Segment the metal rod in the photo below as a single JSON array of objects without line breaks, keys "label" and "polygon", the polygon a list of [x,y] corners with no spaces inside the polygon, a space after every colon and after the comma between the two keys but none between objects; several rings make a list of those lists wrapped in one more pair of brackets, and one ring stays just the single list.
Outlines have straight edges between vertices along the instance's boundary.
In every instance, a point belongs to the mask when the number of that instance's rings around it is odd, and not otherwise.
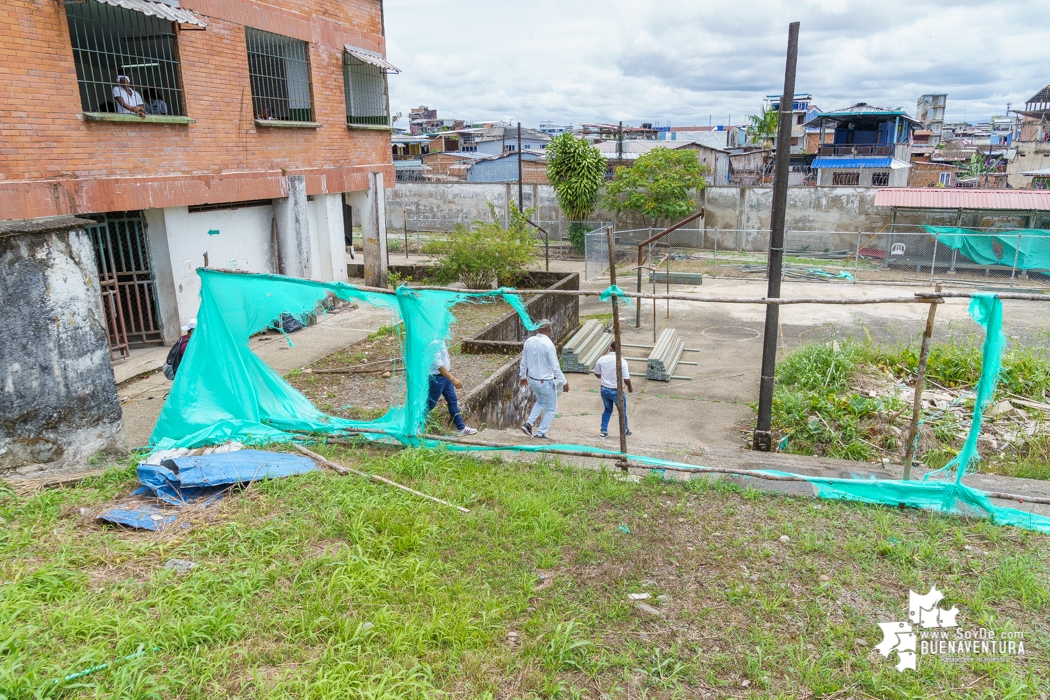
[{"label": "metal rod", "polygon": [[331,462],[322,456],[294,442],[293,447],[300,452],[318,461],[324,465],[343,475],[352,474],[394,487],[425,499],[454,508],[463,513],[470,513],[468,509],[448,502],[415,490],[393,481],[380,476],[363,472]]},{"label": "metal rod", "polygon": [[861,246],[861,235],[859,231],[857,234],[857,246],[855,258],[854,283],[855,285],[859,276],[859,262]]},{"label": "metal rod", "polygon": [[[780,297],[784,249],[784,239],[790,159],[790,142],[793,117],[793,103],[798,46],[799,22],[792,22],[789,26],[789,33],[783,95],[780,102],[769,250],[767,297],[771,299]],[[771,304],[766,309],[763,355],[761,371],[757,425],[754,432],[753,447],[756,451],[770,451],[772,447],[771,421],[779,321],[779,305]]]},{"label": "metal rod", "polygon": [[408,233],[407,224],[407,211],[403,211],[404,223],[404,234],[405,254],[405,258],[408,259],[409,257]]},{"label": "metal rod", "polygon": [[521,124],[519,121],[517,124],[517,158],[518,180],[518,207],[519,213],[523,211],[523,176],[522,147]]},{"label": "metal rod", "polygon": [[[622,359],[621,336],[617,294],[612,294],[612,314],[615,351],[617,394],[617,409],[620,444],[620,451],[623,456],[620,468],[626,473],[626,398],[624,392],[624,380],[622,368]],[[616,287],[615,250],[612,225],[606,228],[610,275],[610,285]]]},{"label": "metal rod", "polygon": [[[670,250],[665,258],[666,262],[665,289],[666,295],[670,294],[669,288],[671,251]],[[666,318],[670,319],[670,298],[668,298],[666,302]],[[654,300],[654,308],[656,302]],[[654,293],[655,295],[655,288]]]},{"label": "metal rod", "polygon": [[913,411],[908,436],[906,453],[903,468],[903,480],[910,480],[913,460],[915,456],[918,428],[921,412],[923,387],[930,349],[937,307],[940,301],[930,302],[930,307],[922,341],[916,376],[914,392]]},{"label": "metal rod", "polygon": [[[642,259],[641,248],[639,245],[638,256],[638,265],[636,271],[637,275],[636,288],[636,293],[641,293],[642,279]],[[640,328],[640,322],[641,306],[639,303],[636,307],[635,329]],[[655,322],[655,300],[654,302],[654,324]],[[655,292],[655,281],[654,283],[654,294]]]},{"label": "metal rod", "polygon": [[525,221],[544,234],[545,262],[545,270],[549,272],[549,233],[544,229],[527,218]]},{"label": "metal rod", "polygon": [[1018,234],[1018,241],[1017,246],[1015,252],[1015,259],[1014,257],[1012,272],[1011,271],[1010,287],[1013,287],[1014,285],[1015,278],[1019,256],[1020,249],[1022,241],[1022,234]]},{"label": "metal rod", "polygon": [[931,264],[930,282],[930,286],[933,286],[937,254],[938,240],[939,242],[938,234],[935,232],[934,234],[935,240]]},{"label": "metal rod", "polygon": [[719,229],[716,228],[714,236],[714,255],[713,278],[717,279],[717,264],[718,266],[717,257],[719,237]]}]

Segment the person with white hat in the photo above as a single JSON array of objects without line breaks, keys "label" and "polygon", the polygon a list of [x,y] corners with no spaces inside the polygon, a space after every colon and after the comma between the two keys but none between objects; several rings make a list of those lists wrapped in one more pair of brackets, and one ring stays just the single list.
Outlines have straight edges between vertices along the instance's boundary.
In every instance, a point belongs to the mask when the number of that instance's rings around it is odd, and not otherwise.
[{"label": "person with white hat", "polygon": [[172,347],[162,368],[165,377],[170,380],[174,379],[187,347],[188,343],[193,332],[197,325],[197,320],[195,318],[188,320],[187,324],[181,327],[183,334]]},{"label": "person with white hat", "polygon": [[[529,416],[520,429],[528,436],[543,440],[549,440],[547,433],[555,416],[559,391],[569,392],[568,383],[560,367],[556,348],[550,337],[552,330],[552,322],[547,319],[541,319],[536,330],[536,334],[526,340],[523,347],[519,375],[521,387],[529,386],[536,398],[536,402]],[[535,426],[542,412],[542,422]]]}]

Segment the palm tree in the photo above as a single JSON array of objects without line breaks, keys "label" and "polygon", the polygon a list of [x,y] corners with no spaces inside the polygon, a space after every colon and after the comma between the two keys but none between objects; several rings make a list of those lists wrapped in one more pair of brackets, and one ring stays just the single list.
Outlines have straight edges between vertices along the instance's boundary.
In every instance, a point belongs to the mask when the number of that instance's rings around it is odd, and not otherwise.
[{"label": "palm tree", "polygon": [[748,118],[751,124],[745,129],[750,141],[761,140],[763,147],[767,148],[772,145],[772,140],[776,135],[778,127],[778,112],[770,108],[766,108],[760,115],[750,115]]}]

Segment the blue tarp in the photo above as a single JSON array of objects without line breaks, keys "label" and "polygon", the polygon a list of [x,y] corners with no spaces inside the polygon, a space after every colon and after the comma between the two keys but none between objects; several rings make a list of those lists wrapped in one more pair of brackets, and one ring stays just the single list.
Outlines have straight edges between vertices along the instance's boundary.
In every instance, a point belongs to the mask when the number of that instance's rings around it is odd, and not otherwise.
[{"label": "blue tarp", "polygon": [[231,486],[264,479],[284,477],[317,470],[315,463],[309,459],[298,455],[251,450],[241,450],[232,452],[180,457],[163,460],[161,465],[140,464],[137,471],[142,486],[131,495],[158,499],[157,501],[130,507],[116,507],[99,516],[100,520],[142,529],[159,530],[177,519],[177,511],[163,506],[178,508],[188,504],[206,506],[219,500]]},{"label": "blue tarp", "polygon": [[810,167],[813,169],[852,169],[875,168],[890,168],[893,160],[893,157],[818,157],[813,160]]}]

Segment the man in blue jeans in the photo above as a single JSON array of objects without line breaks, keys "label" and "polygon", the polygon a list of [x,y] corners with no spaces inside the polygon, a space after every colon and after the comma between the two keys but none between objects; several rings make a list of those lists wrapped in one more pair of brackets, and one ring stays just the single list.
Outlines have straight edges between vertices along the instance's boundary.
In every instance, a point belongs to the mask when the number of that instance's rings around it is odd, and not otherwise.
[{"label": "man in blue jeans", "polygon": [[456,389],[462,388],[462,382],[450,373],[450,359],[446,343],[442,342],[430,367],[430,373],[429,394],[426,406],[427,415],[435,407],[441,397],[445,397],[450,415],[458,431],[459,435],[464,436],[477,434],[477,430],[465,425],[459,410]]},{"label": "man in blue jeans", "polygon": [[[604,439],[608,437],[608,426],[612,413],[614,405],[618,403],[617,409],[624,417],[626,435],[632,435],[627,422],[626,403],[626,396],[621,394],[619,403],[617,399],[616,357],[615,348],[615,342],[610,344],[609,352],[597,361],[594,368],[594,374],[600,381],[601,387],[600,392],[604,407],[601,422],[600,436]],[[627,360],[621,358],[621,367],[623,382],[629,392],[634,393],[630,378]]]}]

